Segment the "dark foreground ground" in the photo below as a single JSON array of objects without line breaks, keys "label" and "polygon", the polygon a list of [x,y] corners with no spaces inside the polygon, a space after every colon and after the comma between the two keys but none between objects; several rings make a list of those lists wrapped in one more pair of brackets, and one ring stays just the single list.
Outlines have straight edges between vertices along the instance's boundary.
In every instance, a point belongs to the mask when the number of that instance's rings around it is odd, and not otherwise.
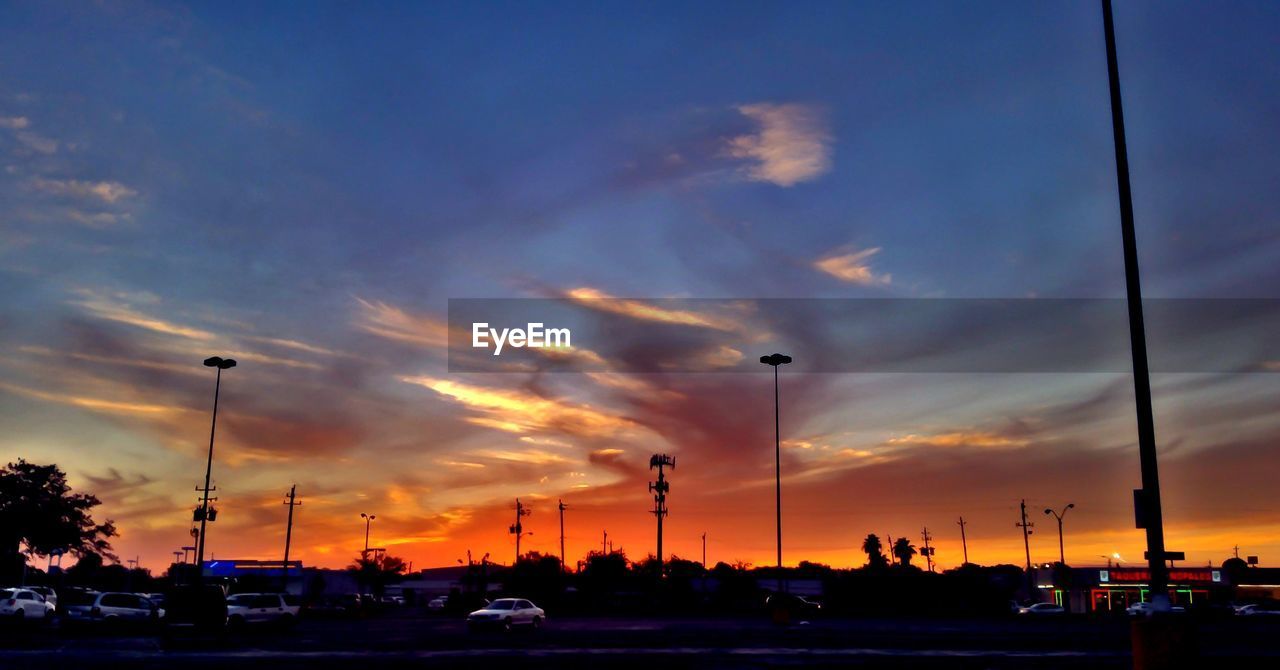
[{"label": "dark foreground ground", "polygon": [[[261,668],[383,668],[490,667],[549,668],[588,667],[723,668],[793,666],[816,667],[923,668],[1130,668],[1129,623],[1122,619],[1085,618],[970,620],[916,620],[830,619],[783,627],[751,618],[683,619],[624,618],[552,619],[541,632],[468,633],[460,620],[403,611],[354,620],[309,620],[288,631],[252,630],[228,635],[224,640],[170,645],[142,631],[66,631],[54,626],[0,627],[0,668],[138,668],[246,670]],[[1200,654],[1196,668],[1280,668],[1280,617],[1203,622],[1196,631]]]}]

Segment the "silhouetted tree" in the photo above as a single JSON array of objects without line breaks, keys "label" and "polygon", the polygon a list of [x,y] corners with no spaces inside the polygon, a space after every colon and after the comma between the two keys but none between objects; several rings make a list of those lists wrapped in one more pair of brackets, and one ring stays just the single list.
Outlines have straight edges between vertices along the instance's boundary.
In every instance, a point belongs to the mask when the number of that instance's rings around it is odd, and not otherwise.
[{"label": "silhouetted tree", "polygon": [[94,553],[114,558],[108,538],[117,535],[111,520],[99,525],[91,518],[89,511],[101,502],[91,494],[72,493],[64,473],[55,465],[36,465],[20,459],[0,469],[0,581],[8,581],[19,574],[26,560],[19,550],[24,544],[30,553],[44,557],[56,550],[68,551],[81,559]]},{"label": "silhouetted tree", "polygon": [[909,566],[913,556],[917,554],[917,550],[906,537],[896,539],[892,549],[893,554],[901,566],[905,567]]},{"label": "silhouetted tree", "polygon": [[883,545],[881,539],[875,534],[868,534],[862,544],[862,551],[867,554],[868,558],[867,567],[874,568],[879,568],[886,567],[889,562],[883,553]]},{"label": "silhouetted tree", "polygon": [[357,558],[348,569],[362,583],[368,585],[374,595],[381,597],[385,590],[386,585],[394,580],[406,571],[407,565],[403,559],[380,552],[375,552]]},{"label": "silhouetted tree", "polygon": [[1245,560],[1237,557],[1233,557],[1224,561],[1221,566],[1221,569],[1230,584],[1235,585],[1239,584],[1246,575],[1249,569],[1248,564]]}]

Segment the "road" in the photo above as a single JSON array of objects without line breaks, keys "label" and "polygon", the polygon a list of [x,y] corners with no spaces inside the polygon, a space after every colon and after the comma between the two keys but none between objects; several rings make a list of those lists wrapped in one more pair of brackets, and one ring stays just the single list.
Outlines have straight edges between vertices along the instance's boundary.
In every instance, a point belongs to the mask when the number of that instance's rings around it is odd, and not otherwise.
[{"label": "road", "polygon": [[[0,659],[4,668],[96,667],[167,668],[323,668],[373,664],[381,668],[416,667],[463,667],[517,659],[522,667],[549,668],[645,664],[673,668],[771,667],[776,666],[902,668],[1129,668],[1129,623],[1122,619],[1068,618],[974,620],[830,619],[784,627],[754,618],[552,618],[543,630],[509,633],[469,633],[461,621],[407,610],[352,620],[309,620],[290,630],[248,630],[217,642],[166,648],[158,637],[136,632],[63,631],[51,626],[0,629]],[[1280,665],[1280,619],[1206,621],[1198,629],[1203,668],[1254,663],[1256,668]]]}]

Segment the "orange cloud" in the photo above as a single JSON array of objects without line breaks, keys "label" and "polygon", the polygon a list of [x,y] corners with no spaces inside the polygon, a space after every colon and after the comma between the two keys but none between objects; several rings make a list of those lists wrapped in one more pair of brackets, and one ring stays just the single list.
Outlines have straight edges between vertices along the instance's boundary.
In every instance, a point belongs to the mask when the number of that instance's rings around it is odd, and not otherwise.
[{"label": "orange cloud", "polygon": [[400,381],[425,387],[459,404],[481,413],[480,417],[470,417],[469,421],[508,432],[519,433],[542,431],[562,432],[582,436],[608,436],[634,425],[629,419],[598,410],[588,405],[571,403],[539,396],[529,392],[481,387],[437,378],[402,376]]},{"label": "orange cloud", "polygon": [[867,286],[884,285],[891,283],[891,274],[878,274],[874,272],[867,261],[882,250],[878,247],[861,250],[844,250],[835,252],[813,262],[813,267],[819,271],[845,282]]}]

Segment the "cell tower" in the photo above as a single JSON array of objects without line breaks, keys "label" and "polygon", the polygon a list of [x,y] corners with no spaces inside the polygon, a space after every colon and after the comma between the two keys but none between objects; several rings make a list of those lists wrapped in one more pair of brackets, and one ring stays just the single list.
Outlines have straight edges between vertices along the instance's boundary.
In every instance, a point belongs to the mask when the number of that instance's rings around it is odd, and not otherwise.
[{"label": "cell tower", "polygon": [[521,518],[531,515],[531,510],[525,508],[517,497],[515,506],[516,512],[515,523],[509,527],[509,532],[516,536],[516,558],[513,566],[517,565],[520,557],[520,544],[524,533]]},{"label": "cell tower", "polygon": [[657,468],[658,472],[657,482],[650,482],[649,491],[653,493],[655,506],[652,512],[657,517],[657,549],[656,554],[660,576],[663,572],[663,551],[662,547],[663,529],[663,519],[668,513],[666,505],[666,496],[670,488],[665,478],[664,467],[670,467],[674,469],[675,463],[674,458],[664,454],[654,454],[650,460],[650,469]]}]

